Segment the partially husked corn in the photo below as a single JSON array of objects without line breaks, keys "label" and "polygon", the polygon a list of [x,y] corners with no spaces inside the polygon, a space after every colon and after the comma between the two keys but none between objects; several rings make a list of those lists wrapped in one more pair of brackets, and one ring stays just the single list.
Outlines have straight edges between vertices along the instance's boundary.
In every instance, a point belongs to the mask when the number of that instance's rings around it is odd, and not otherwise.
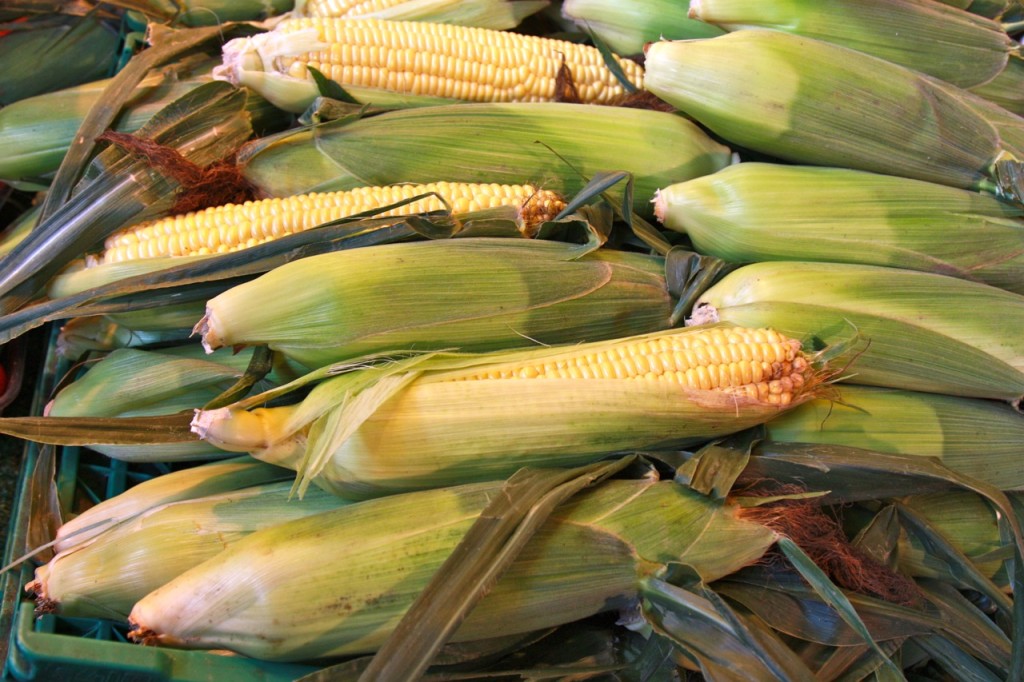
[{"label": "partially husked corn", "polygon": [[[351,19],[302,18],[283,21],[269,33],[231,41],[224,46],[224,64],[215,71],[216,77],[250,87],[288,111],[302,112],[318,94],[309,68],[315,69],[365,101],[378,102],[384,93],[398,93],[410,97],[485,102],[530,102],[553,101],[559,97],[559,70],[568,69],[575,94],[582,103],[611,104],[623,99],[628,92],[604,62],[604,58],[596,48],[572,42],[495,30],[428,22]],[[642,88],[643,68],[631,60],[618,59],[619,67],[633,87]]]},{"label": "partially husked corn", "polygon": [[823,370],[801,351],[801,343],[766,329],[710,328],[670,329],[639,336],[592,343],[480,354],[425,354],[400,361],[339,366],[339,374],[321,382],[299,403],[278,407],[246,409],[244,405],[197,412],[192,430],[210,443],[230,451],[250,452],[256,458],[300,471],[303,485],[313,481],[346,497],[368,497],[391,492],[507,476],[522,466],[573,466],[619,451],[684,445],[731,433],[766,421],[820,393]]},{"label": "partially husked corn", "polygon": [[499,207],[515,208],[523,232],[529,233],[544,221],[553,219],[566,205],[557,193],[527,185],[505,185],[494,183],[465,183],[439,182],[425,184],[404,184],[381,187],[363,187],[345,191],[312,193],[219,206],[148,222],[119,231],[106,239],[99,263],[110,263],[138,259],[219,254],[251,247],[332,221],[381,208],[401,201],[422,197],[402,206],[373,214],[378,217],[389,217],[443,210],[459,215]]}]

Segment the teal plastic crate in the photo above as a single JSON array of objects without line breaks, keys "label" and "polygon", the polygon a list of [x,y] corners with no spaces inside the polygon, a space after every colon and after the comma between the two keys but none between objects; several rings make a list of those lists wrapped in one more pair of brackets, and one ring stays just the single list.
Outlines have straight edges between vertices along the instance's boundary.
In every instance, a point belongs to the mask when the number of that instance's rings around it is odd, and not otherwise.
[{"label": "teal plastic crate", "polygon": [[[96,681],[113,682],[288,682],[316,670],[311,666],[262,662],[232,654],[145,647],[128,642],[126,624],[98,619],[68,618],[50,614],[36,618],[33,601],[23,590],[38,563],[30,561],[0,577],[0,657],[4,664],[1,679],[76,682]],[[55,449],[55,475],[57,499],[62,510],[79,509],[115,495],[138,482],[171,470],[168,464],[126,464],[84,449],[67,447]],[[9,526],[3,562],[4,566],[26,553],[30,506],[28,495],[31,473],[51,455],[47,447],[26,443],[16,500]],[[32,412],[39,415],[60,378],[70,368],[56,356],[54,331],[35,389]]]}]

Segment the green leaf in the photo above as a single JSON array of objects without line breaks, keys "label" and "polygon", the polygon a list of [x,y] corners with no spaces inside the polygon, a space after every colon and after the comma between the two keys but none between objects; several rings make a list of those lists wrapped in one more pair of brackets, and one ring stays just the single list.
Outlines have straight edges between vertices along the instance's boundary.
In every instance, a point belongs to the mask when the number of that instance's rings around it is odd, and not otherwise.
[{"label": "green leaf", "polygon": [[700,449],[696,454],[677,470],[676,481],[703,494],[719,499],[724,499],[730,492],[736,480],[747,466],[750,455],[749,448],[745,450],[737,448],[723,447],[714,442]]},{"label": "green leaf", "polygon": [[711,590],[698,585],[695,593],[655,578],[647,578],[642,583],[641,591],[644,601],[644,615],[658,633],[672,641],[698,662],[705,675],[714,680],[813,680],[815,675],[773,633],[735,611]]},{"label": "green leaf", "polygon": [[777,544],[787,558],[825,602],[838,612],[841,618],[856,631],[878,656],[886,660],[886,665],[902,678],[902,674],[880,648],[845,594],[829,580],[822,570],[810,559],[796,543],[786,537],[780,537]]},{"label": "green leaf", "polygon": [[311,74],[321,96],[349,104],[359,105],[361,104],[338,83],[328,78],[320,71],[308,65],[307,70]]}]

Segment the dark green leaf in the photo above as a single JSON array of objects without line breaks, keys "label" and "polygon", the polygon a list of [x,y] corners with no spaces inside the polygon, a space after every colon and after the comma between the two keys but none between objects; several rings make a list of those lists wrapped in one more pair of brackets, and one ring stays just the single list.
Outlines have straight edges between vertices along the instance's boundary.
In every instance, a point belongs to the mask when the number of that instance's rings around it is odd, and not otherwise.
[{"label": "dark green leaf", "polygon": [[814,680],[814,674],[769,630],[735,612],[711,590],[697,586],[698,594],[654,578],[647,578],[642,583],[645,616],[658,633],[674,642],[698,662],[706,676],[715,680]]},{"label": "dark green leaf", "polygon": [[307,65],[307,70],[311,74],[321,96],[334,100],[349,104],[359,105],[361,104],[338,83],[328,78],[321,72],[315,68]]},{"label": "dark green leaf", "polygon": [[922,544],[930,558],[943,567],[949,577],[962,586],[977,590],[993,601],[997,608],[1001,610],[1005,616],[1010,616],[1013,609],[1013,603],[989,578],[980,572],[972,561],[929,524],[925,519],[905,505],[899,504],[898,511],[903,527]]},{"label": "dark green leaf", "polygon": [[825,574],[796,543],[786,537],[780,537],[777,544],[785,556],[824,601],[837,611],[842,619],[861,636],[878,656],[886,660],[886,666],[898,673],[898,669],[884,654],[845,594],[829,580]]},{"label": "dark green leaf", "polygon": [[915,644],[923,649],[943,668],[959,682],[999,682],[1005,678],[996,674],[982,663],[942,637],[924,635],[914,638]]}]

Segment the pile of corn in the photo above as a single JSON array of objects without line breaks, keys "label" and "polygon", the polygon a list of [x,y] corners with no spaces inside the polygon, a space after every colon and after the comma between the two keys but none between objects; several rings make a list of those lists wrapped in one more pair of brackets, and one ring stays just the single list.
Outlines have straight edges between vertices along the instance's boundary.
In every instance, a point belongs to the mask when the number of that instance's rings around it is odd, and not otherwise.
[{"label": "pile of corn", "polygon": [[[91,507],[69,509],[26,589],[38,612],[112,621],[138,644],[210,650],[360,679],[414,679],[424,674],[636,679],[1023,679],[1024,613],[1014,602],[1022,540],[1018,493],[1024,482],[1024,117],[1023,6],[1016,0],[662,0],[268,1],[98,4],[98,18],[148,23],[152,45],[124,51],[103,82],[89,71],[76,86],[20,97],[0,108],[0,179],[40,204],[4,230],[0,244],[0,340],[59,320],[59,353],[82,364],[37,417],[0,419],[0,432],[46,443],[84,446],[97,456],[172,470]],[[588,480],[556,505],[533,501],[509,549],[498,530],[528,498],[520,481],[533,476]],[[460,572],[473,555],[486,564],[477,583]],[[607,635],[584,643],[559,639],[591,628]]]}]

